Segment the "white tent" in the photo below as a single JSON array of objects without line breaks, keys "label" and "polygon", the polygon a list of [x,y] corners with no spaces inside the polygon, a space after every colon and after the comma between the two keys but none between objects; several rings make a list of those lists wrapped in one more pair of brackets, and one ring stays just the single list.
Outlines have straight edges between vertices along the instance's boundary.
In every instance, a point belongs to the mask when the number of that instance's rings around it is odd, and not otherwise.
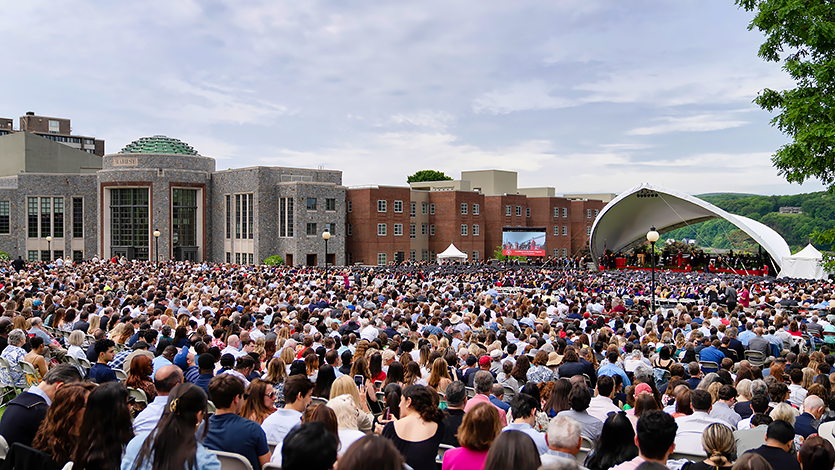
[{"label": "white tent", "polygon": [[782,278],[786,277],[790,278],[811,279],[825,279],[826,275],[821,264],[822,254],[810,244],[801,251],[793,255],[783,257],[782,264],[782,268],[777,278]]},{"label": "white tent", "polygon": [[464,253],[459,250],[451,243],[447,249],[443,252],[437,255],[437,259],[438,261],[458,259],[461,260],[465,260],[469,257]]}]

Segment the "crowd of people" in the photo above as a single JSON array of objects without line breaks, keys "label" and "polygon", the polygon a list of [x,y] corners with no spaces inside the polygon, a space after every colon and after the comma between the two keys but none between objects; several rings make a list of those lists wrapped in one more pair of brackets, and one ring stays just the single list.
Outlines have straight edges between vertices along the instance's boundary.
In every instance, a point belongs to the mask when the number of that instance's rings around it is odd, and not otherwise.
[{"label": "crowd of people", "polygon": [[76,264],[0,265],[0,380],[8,396],[0,423],[8,468],[59,469],[71,461],[75,470],[220,469],[219,451],[238,454],[255,468],[317,469],[531,469],[648,470],[655,469],[830,470],[835,462],[835,354],[835,287],[830,281],[805,281],[705,273],[660,272],[653,292],[646,272],[596,272],[555,266],[415,264],[396,267],[329,269],[172,262],[159,264],[96,259]]}]

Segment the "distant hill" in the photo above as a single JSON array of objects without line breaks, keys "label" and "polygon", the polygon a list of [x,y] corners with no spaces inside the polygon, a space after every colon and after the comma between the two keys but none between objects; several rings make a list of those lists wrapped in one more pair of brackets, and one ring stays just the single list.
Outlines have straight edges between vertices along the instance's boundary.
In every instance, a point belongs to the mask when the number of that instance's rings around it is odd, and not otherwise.
[{"label": "distant hill", "polygon": [[[794,252],[805,246],[809,241],[809,235],[816,230],[826,230],[835,227],[835,195],[824,192],[782,196],[767,196],[732,193],[710,193],[696,196],[731,213],[751,218],[771,227],[785,239]],[[755,251],[757,244],[741,231],[731,224],[721,219],[716,219],[682,228],[663,234],[662,239],[696,239],[699,246],[739,250]],[[779,208],[786,207],[802,207],[802,214],[779,214]]]}]

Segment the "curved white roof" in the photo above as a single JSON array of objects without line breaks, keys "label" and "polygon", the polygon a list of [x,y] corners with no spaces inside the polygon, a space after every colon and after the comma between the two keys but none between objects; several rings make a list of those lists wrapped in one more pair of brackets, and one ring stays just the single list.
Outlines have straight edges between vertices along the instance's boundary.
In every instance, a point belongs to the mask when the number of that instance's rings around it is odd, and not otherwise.
[{"label": "curved white roof", "polygon": [[645,183],[623,192],[606,205],[595,220],[592,229],[590,241],[590,250],[595,263],[601,256],[606,248],[615,252],[646,242],[646,234],[653,224],[660,234],[685,226],[720,217],[728,221],[750,236],[769,253],[778,267],[782,267],[783,257],[791,255],[789,247],[784,239],[774,230],[759,222],[746,217],[731,214],[705,201],[690,195]]}]

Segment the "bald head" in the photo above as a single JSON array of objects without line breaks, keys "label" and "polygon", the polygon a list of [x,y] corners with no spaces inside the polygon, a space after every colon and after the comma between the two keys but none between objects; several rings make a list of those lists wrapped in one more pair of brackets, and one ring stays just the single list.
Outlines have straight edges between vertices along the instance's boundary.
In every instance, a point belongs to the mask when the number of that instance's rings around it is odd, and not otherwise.
[{"label": "bald head", "polygon": [[155,386],[159,395],[162,396],[168,395],[173,388],[183,382],[183,375],[182,371],[178,366],[172,365],[168,365],[160,368],[156,373],[154,377]]},{"label": "bald head", "polygon": [[230,335],[227,340],[227,345],[233,347],[237,348],[240,347],[240,338],[236,335]]}]

